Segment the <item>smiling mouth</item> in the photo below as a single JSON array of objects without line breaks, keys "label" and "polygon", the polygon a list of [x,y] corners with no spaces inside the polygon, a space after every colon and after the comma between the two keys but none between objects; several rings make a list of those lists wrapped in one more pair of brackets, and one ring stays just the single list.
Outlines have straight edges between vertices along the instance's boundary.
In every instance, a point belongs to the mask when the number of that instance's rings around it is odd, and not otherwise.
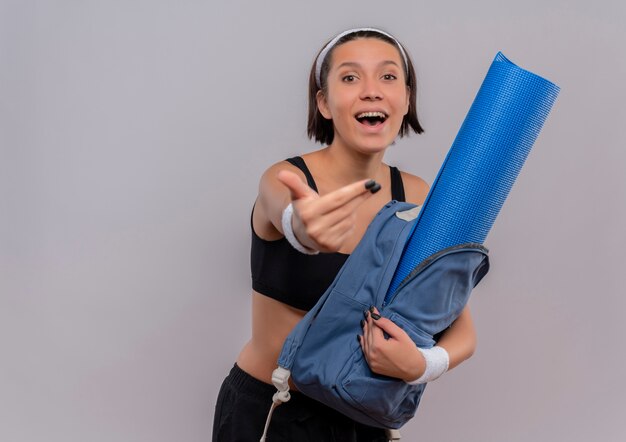
[{"label": "smiling mouth", "polygon": [[376,126],[385,122],[388,117],[385,113],[376,111],[374,112],[364,112],[357,114],[355,118],[362,124],[369,126]]}]

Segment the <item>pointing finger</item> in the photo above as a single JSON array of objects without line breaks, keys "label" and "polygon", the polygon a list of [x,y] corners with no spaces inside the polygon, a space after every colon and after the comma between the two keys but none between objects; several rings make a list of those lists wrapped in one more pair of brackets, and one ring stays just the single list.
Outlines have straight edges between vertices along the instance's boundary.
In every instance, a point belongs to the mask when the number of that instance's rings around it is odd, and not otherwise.
[{"label": "pointing finger", "polygon": [[360,180],[329,193],[320,198],[320,213],[328,213],[353,201],[357,203],[357,205],[362,202],[368,197],[381,189],[381,185],[373,180]]}]

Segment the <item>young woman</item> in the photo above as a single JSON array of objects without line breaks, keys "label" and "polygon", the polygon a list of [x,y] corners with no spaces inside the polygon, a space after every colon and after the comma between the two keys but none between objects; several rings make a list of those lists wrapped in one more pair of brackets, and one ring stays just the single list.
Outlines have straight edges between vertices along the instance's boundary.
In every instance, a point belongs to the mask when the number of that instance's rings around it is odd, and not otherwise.
[{"label": "young woman", "polygon": [[[274,164],[263,174],[252,216],[252,336],[241,352],[234,367],[222,385],[216,406],[213,434],[213,442],[259,441],[275,389],[270,382],[284,341],[291,330],[326,290],[378,211],[392,198],[421,205],[427,194],[429,186],[421,179],[383,163],[384,153],[398,136],[422,132],[416,111],[416,79],[413,65],[404,48],[394,37],[380,30],[366,28],[343,32],[328,43],[319,53],[310,73],[308,135],[325,145],[322,149]],[[275,410],[268,433],[268,441],[387,441],[384,430],[362,425],[315,401],[295,392],[290,401]],[[422,377],[428,365],[424,356],[404,331],[374,310],[363,323],[363,334],[358,337],[372,372],[409,381]],[[445,356],[445,367],[453,368],[471,356],[475,348],[475,333],[468,308],[438,339],[437,347]]]}]

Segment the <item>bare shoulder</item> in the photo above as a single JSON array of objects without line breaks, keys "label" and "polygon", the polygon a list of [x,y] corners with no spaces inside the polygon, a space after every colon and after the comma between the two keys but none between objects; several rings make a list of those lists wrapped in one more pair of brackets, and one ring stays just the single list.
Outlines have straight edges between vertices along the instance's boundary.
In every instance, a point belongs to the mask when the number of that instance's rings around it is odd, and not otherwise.
[{"label": "bare shoulder", "polygon": [[304,174],[300,169],[289,162],[285,160],[283,160],[273,164],[266,169],[263,173],[260,180],[260,185],[267,184],[278,183],[277,177],[278,173],[282,170],[288,170],[293,172],[297,174],[306,182],[306,178]]},{"label": "bare shoulder", "polygon": [[406,201],[415,204],[419,205],[423,203],[427,195],[429,190],[429,186],[423,179],[419,177],[406,172],[401,172],[405,193]]},{"label": "bare shoulder", "polygon": [[279,172],[283,170],[288,170],[298,175],[306,184],[306,177],[302,171],[297,167],[285,160],[273,164],[265,170],[261,177],[259,184],[259,193],[258,198],[263,203],[266,198],[275,199],[283,199],[285,195],[289,194],[287,189],[277,178]]}]

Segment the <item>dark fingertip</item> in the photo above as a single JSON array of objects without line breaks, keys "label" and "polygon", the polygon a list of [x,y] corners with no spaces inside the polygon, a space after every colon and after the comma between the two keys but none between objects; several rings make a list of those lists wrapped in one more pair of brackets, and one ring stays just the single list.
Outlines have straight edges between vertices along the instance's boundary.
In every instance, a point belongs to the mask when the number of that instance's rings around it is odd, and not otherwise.
[{"label": "dark fingertip", "polygon": [[374,186],[369,189],[372,194],[376,193],[381,189],[381,185],[378,183],[377,182]]},{"label": "dark fingertip", "polygon": [[360,343],[361,341],[361,336],[359,335],[356,336],[358,342]]},{"label": "dark fingertip", "polygon": [[362,319],[360,321],[360,326],[363,328],[365,325],[365,321],[366,320]]},{"label": "dark fingertip", "polygon": [[374,313],[375,311],[375,306],[373,305],[372,304],[369,308],[369,312]]},{"label": "dark fingertip", "polygon": [[367,310],[366,309],[363,313],[364,316],[367,320],[368,314],[369,316],[369,311]]},{"label": "dark fingertip", "polygon": [[365,183],[365,189],[369,190],[370,189],[374,187],[377,184],[376,181],[372,180],[370,180]]},{"label": "dark fingertip", "polygon": [[372,319],[377,320],[381,318],[381,315],[380,315],[376,313],[371,313],[371,315]]}]

